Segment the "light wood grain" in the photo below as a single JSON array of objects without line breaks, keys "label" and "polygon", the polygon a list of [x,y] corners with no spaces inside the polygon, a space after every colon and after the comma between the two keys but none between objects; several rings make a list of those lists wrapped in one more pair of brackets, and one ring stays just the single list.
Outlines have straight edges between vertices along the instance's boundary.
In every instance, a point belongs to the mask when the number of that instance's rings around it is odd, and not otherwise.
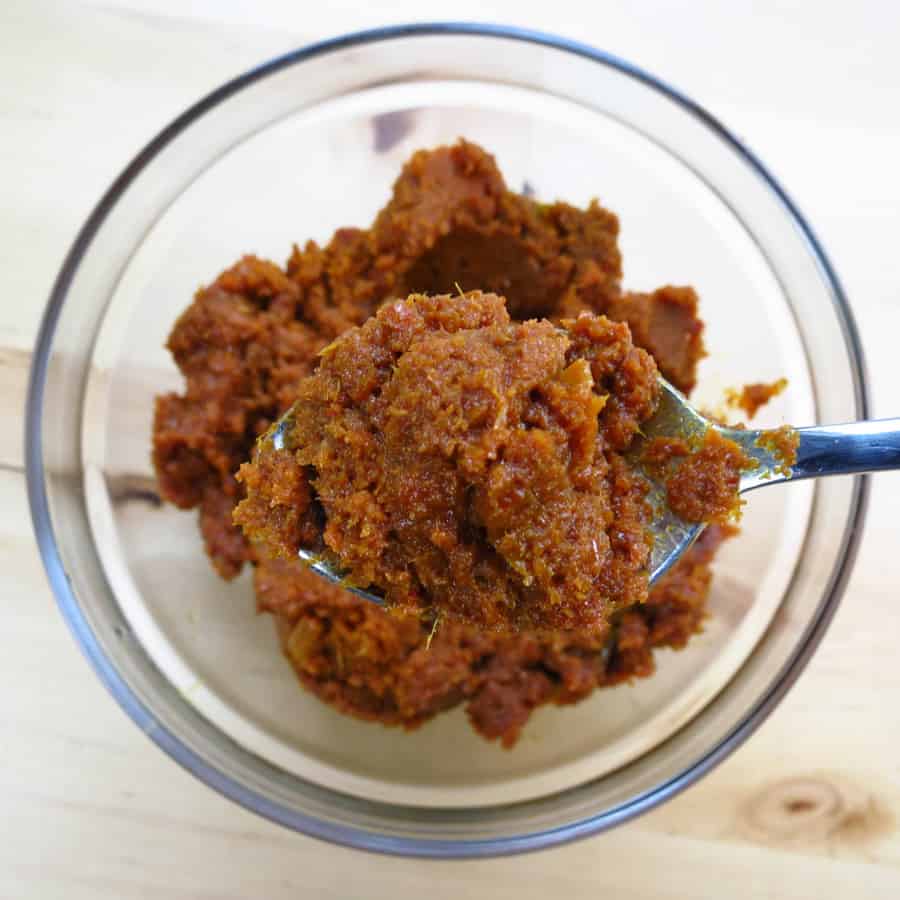
[{"label": "light wood grain", "polygon": [[[0,846],[0,896],[14,898],[285,897],[545,897],[562,895],[623,898],[900,897],[900,663],[898,659],[900,563],[895,519],[900,507],[900,475],[877,476],[865,541],[842,608],[800,684],[752,739],[704,781],[666,806],[606,836],[524,858],[451,864],[375,857],[317,843],[268,824],[224,800],[172,764],[118,710],[79,654],[54,606],[30,531],[22,468],[21,419],[30,349],[55,271],[78,226],[117,170],[166,121],[215,84],[268,56],[311,38],[377,23],[427,17],[420,5],[405,1],[363,8],[348,1],[318,6],[312,23],[301,4],[122,0],[114,3],[4,3],[0,9],[0,517],[0,595],[4,599],[3,720],[0,726],[0,795],[6,828]],[[581,3],[464,2],[453,15],[542,26],[600,44],[666,75],[736,126],[775,168],[824,237],[854,301],[869,357],[876,414],[898,415],[896,334],[900,333],[900,178],[900,115],[898,111],[900,14],[895,4],[678,4],[612,2],[590,12]]]}]

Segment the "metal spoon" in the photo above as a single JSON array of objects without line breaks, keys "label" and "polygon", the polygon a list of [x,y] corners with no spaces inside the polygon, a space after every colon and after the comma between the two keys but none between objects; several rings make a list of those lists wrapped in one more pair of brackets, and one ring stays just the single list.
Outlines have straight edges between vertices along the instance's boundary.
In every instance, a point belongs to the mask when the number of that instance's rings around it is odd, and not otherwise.
[{"label": "metal spoon", "polygon": [[704,530],[705,524],[688,523],[673,513],[666,503],[666,485],[644,469],[640,457],[644,442],[659,437],[682,437],[693,443],[702,441],[708,429],[714,429],[723,437],[737,444],[758,466],[741,474],[738,494],[781,482],[843,474],[858,474],[900,468],[900,419],[865,421],[838,425],[797,428],[796,460],[787,467],[782,457],[766,439],[769,431],[731,428],[712,422],[695,409],[677,389],[660,377],[661,394],[658,408],[653,417],[641,425],[643,436],[629,449],[629,463],[640,469],[650,483],[649,499],[657,514],[652,524],[653,541],[650,564],[650,581],[651,585],[667,572]]},{"label": "metal spoon", "polygon": [[[653,543],[649,568],[651,585],[664,575],[687,550],[705,528],[705,524],[690,523],[675,515],[666,503],[666,483],[644,468],[641,457],[646,442],[659,437],[680,437],[695,445],[701,442],[709,429],[715,429],[723,437],[737,444],[758,465],[741,476],[738,492],[742,494],[753,489],[786,481],[843,474],[859,474],[900,468],[900,418],[796,429],[798,442],[795,462],[789,467],[766,439],[767,431],[731,428],[712,422],[695,409],[677,389],[660,377],[661,394],[658,408],[653,417],[642,424],[642,434],[628,451],[628,462],[644,474],[650,485],[648,500],[656,513],[652,526]],[[353,585],[347,573],[319,554],[301,548],[297,555],[318,575],[367,600],[384,605],[385,599],[372,591]],[[269,433],[275,449],[284,449],[291,414],[289,410]]]}]

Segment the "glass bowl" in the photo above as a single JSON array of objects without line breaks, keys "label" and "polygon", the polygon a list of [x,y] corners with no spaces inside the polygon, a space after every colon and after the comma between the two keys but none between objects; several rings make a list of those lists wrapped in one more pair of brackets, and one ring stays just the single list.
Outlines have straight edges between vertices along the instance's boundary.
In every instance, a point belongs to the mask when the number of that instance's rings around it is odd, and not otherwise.
[{"label": "glass bowl", "polygon": [[804,667],[835,609],[859,538],[867,488],[864,478],[773,488],[750,498],[740,538],[728,543],[717,562],[709,624],[684,652],[659,652],[656,676],[594,695],[574,707],[539,709],[512,752],[476,737],[458,709],[409,734],[343,717],[299,688],[266,617],[257,617],[247,576],[225,585],[207,565],[193,517],[158,502],[149,451],[153,396],[182,384],[162,343],[195,290],[245,251],[284,261],[294,240],[326,239],[338,225],[369,223],[403,162],[414,149],[468,138],[491,150],[513,189],[584,205],[593,195],[621,216],[626,285],[639,290],[679,282],[697,287],[711,355],[702,362],[698,400],[716,408],[726,387],[787,376],[791,387],[765,410],[762,424],[836,422],[866,417],[866,393],[860,347],[846,300],[819,243],[786,194],[752,154],[699,106],[636,67],[591,48],[542,34],[482,25],[441,24],[386,28],[316,44],[267,63],[214,91],[162,131],[120,175],[86,222],[60,272],[42,325],[33,366],[27,414],[27,479],[37,537],[61,610],[98,674],[136,723],[173,758],[211,786],[264,816],[312,835],[371,850],[429,856],[484,856],[544,847],[609,828],[670,797],[727,755],[760,723]]}]

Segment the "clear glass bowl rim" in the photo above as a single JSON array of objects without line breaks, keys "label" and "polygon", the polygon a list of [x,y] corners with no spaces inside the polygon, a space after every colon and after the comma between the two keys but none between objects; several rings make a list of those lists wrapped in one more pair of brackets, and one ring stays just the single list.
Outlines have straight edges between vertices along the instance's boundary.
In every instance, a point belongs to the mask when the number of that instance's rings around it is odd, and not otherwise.
[{"label": "clear glass bowl rim", "polygon": [[[316,42],[274,58],[230,80],[196,102],[155,136],[120,173],[89,215],[75,239],[56,278],[39,328],[30,372],[25,413],[25,462],[28,496],[35,535],[49,581],[62,614],[97,675],[127,714],[174,760],[211,787],[250,810],[297,831],[351,847],[400,855],[446,858],[479,857],[512,854],[557,845],[606,830],[655,807],[695,782],[743,743],[777,705],[805,667],[834,615],[852,568],[861,537],[869,493],[869,478],[858,477],[839,555],[840,568],[785,676],[743,719],[730,735],[677,777],[620,808],[549,831],[478,841],[386,838],[368,830],[336,826],[274,803],[215,768],[160,724],[120,676],[96,640],[66,576],[52,526],[42,455],[42,417],[44,392],[56,326],[73,277],[109,211],[150,160],[206,112],[252,84],[283,69],[335,51],[398,38],[438,35],[504,38],[574,54],[619,71],[664,95],[716,134],[736,151],[773,193],[802,233],[831,291],[853,373],[853,391],[858,419],[868,418],[869,399],[864,356],[858,330],[840,280],[815,233],[778,181],[748,147],[703,107],[652,74],[616,56],[583,43],[544,32],[497,24],[454,22],[400,24],[360,31]],[[142,727],[154,721],[153,730]]]}]

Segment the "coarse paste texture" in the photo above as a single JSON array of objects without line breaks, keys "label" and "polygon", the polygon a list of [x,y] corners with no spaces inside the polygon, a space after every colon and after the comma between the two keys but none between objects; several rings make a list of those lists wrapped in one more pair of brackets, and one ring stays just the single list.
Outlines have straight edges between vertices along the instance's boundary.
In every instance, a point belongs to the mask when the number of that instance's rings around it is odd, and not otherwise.
[{"label": "coarse paste texture", "polygon": [[698,523],[716,522],[723,524],[739,520],[742,502],[738,493],[741,474],[756,468],[756,462],[745,454],[738,444],[721,435],[715,428],[710,427],[700,442],[695,445],[681,437],[661,437],[651,440],[643,450],[642,461],[648,472],[665,483],[667,504],[674,513],[687,522]]},{"label": "coarse paste texture", "polygon": [[[620,455],[655,409],[660,391],[653,357],[633,345],[628,326],[586,313],[557,327],[545,319],[511,323],[502,297],[474,292],[465,295],[415,296],[385,304],[370,321],[350,330],[322,351],[319,369],[299,383],[295,404],[279,429],[284,446],[265,438],[237,476],[249,493],[233,518],[265,553],[291,559],[311,545],[300,538],[322,520],[321,550],[334,554],[356,584],[381,588],[392,607],[429,609],[485,627],[585,628],[601,626],[615,610],[647,600],[650,525],[645,482]],[[284,485],[297,485],[283,505]]]},{"label": "coarse paste texture", "polygon": [[[294,561],[263,559],[232,521],[233,510],[246,494],[236,475],[257,440],[296,399],[300,382],[320,365],[320,352],[348,329],[367,320],[385,303],[415,293],[436,294],[478,289],[505,295],[512,320],[545,318],[558,322],[588,311],[628,325],[635,344],[650,352],[663,375],[683,390],[690,391],[703,348],[696,294],[689,287],[666,287],[651,293],[622,292],[617,218],[594,201],[584,211],[564,203],[541,204],[508,191],[491,156],[463,140],[456,145],[416,153],[402,170],[391,198],[369,229],[340,228],[323,248],[312,242],[293,251],[286,268],[247,256],[200,291],[173,327],[168,346],[187,383],[184,393],[159,396],[154,424],[154,461],[163,497],[184,508],[196,508],[208,555],[222,577],[234,577],[246,561],[254,564],[259,609],[275,614],[287,654],[303,683],[328,703],[357,716],[410,727],[457,703],[466,702],[473,724],[483,734],[511,746],[532,709],[544,702],[573,702],[600,686],[652,673],[654,647],[682,647],[701,625],[710,578],[709,560],[727,530],[715,525],[642,604],[613,615],[612,624],[574,631],[536,629],[526,633],[490,632],[414,614],[399,618],[327,584]],[[285,510],[313,507],[308,479],[269,472],[273,503]],[[318,541],[323,523],[313,515],[301,520],[282,523],[297,543]]]},{"label": "coarse paste texture", "polygon": [[401,619],[328,583],[296,561],[264,560],[254,570],[259,609],[275,615],[284,650],[302,683],[324,701],[354,716],[412,729],[438,713],[464,702],[472,726],[482,735],[512,747],[534,708],[546,703],[569,704],[585,698],[597,687],[611,686],[654,673],[654,648],[682,648],[702,625],[712,575],[710,564],[719,543],[732,532],[725,526],[711,525],[660,584],[651,590],[648,601],[618,615],[610,628],[591,630],[511,632],[486,631],[471,625],[442,619],[431,637],[432,625],[413,614]]},{"label": "coarse paste texture", "polygon": [[753,419],[759,409],[766,405],[772,398],[781,394],[789,384],[786,378],[779,378],[773,382],[767,383],[758,382],[744,385],[740,390],[726,389],[726,402],[729,406],[743,410],[748,419]]}]

